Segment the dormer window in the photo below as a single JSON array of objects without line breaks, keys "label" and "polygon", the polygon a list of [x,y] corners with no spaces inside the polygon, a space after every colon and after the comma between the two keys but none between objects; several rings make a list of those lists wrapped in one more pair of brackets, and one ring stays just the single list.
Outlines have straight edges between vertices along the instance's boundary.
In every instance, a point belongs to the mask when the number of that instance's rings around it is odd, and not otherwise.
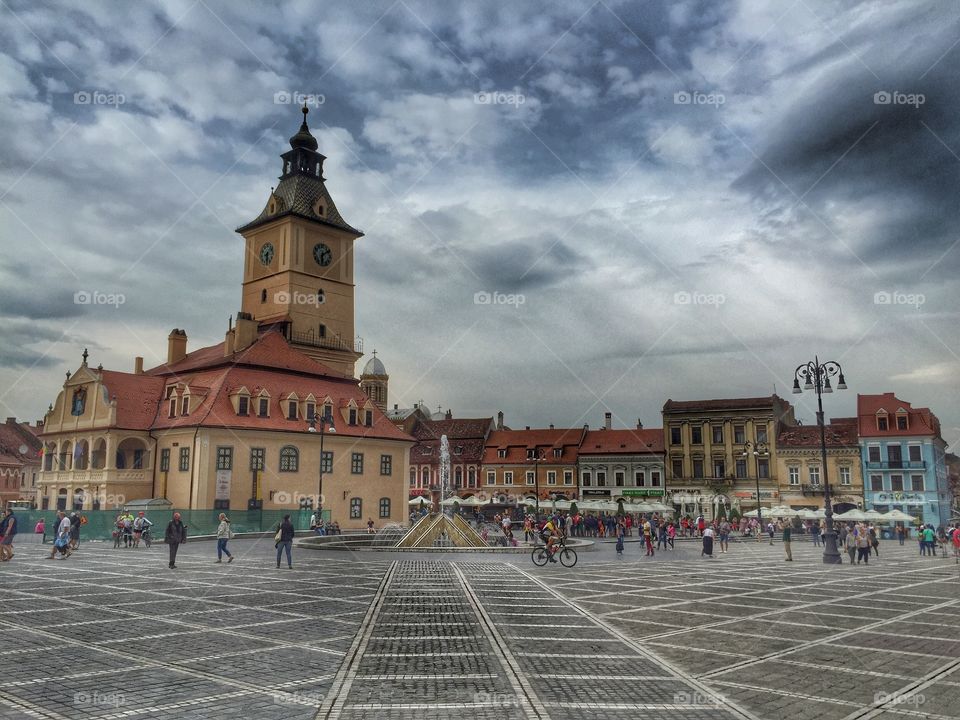
[{"label": "dormer window", "polygon": [[881,411],[877,413],[876,421],[877,423],[877,429],[880,431],[885,431],[889,429],[888,420],[888,415],[885,411]]},{"label": "dormer window", "polygon": [[366,427],[371,427],[373,423],[373,414],[371,410],[366,410],[365,413],[364,423]]},{"label": "dormer window", "polygon": [[908,415],[906,411],[902,409],[897,411],[896,417],[897,429],[900,430],[907,430],[909,426]]},{"label": "dormer window", "polygon": [[267,417],[269,410],[269,399],[264,397],[259,398],[258,416],[263,417]]},{"label": "dormer window", "polygon": [[553,457],[556,458],[560,458],[562,455],[562,448],[554,448],[553,451]]},{"label": "dormer window", "polygon": [[527,459],[535,459],[536,457],[536,450],[532,448],[528,448],[527,451],[526,455]]},{"label": "dormer window", "polygon": [[325,420],[330,421],[332,420],[332,405],[329,403],[324,403],[323,408],[323,416]]},{"label": "dormer window", "polygon": [[170,398],[169,405],[169,410],[168,417],[172,418],[176,417],[177,403],[177,399],[175,396]]},{"label": "dormer window", "polygon": [[306,405],[306,416],[307,420],[315,420],[315,404],[309,401]]},{"label": "dormer window", "polygon": [[189,396],[183,396],[181,404],[181,416],[188,416],[190,413],[190,400]]},{"label": "dormer window", "polygon": [[288,406],[288,420],[297,420],[298,416],[298,405],[297,401],[289,401]]},{"label": "dormer window", "polygon": [[357,425],[357,410],[354,408],[350,408],[348,416],[349,417],[348,421],[349,425]]},{"label": "dormer window", "polygon": [[507,450],[502,448],[498,450],[498,457],[501,458],[506,458],[507,454]]},{"label": "dormer window", "polygon": [[238,415],[243,416],[247,416],[249,413],[249,398],[245,396],[240,396],[238,399]]}]

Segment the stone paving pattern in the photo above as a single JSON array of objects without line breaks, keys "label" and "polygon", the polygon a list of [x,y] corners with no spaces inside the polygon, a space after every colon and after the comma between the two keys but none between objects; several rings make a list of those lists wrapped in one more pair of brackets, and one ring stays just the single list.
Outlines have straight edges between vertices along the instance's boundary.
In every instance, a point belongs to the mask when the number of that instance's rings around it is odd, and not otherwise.
[{"label": "stone paving pattern", "polygon": [[648,560],[633,543],[620,561],[605,545],[581,553],[576,568],[535,568],[524,555],[497,556],[295,551],[294,569],[275,568],[271,541],[234,540],[235,563],[214,564],[215,547],[206,541],[183,547],[176,571],[167,569],[165,546],[127,550],[90,542],[68,560],[42,560],[49,547],[21,545],[13,562],[0,564],[0,718],[417,718],[564,718],[688,718],[959,719],[960,711],[960,567],[950,559],[918,557],[914,546],[881,545],[882,558],[866,566],[824,567],[819,561],[820,549],[794,542],[794,563],[784,563],[779,545],[736,541],[728,554],[703,559],[692,541]]}]

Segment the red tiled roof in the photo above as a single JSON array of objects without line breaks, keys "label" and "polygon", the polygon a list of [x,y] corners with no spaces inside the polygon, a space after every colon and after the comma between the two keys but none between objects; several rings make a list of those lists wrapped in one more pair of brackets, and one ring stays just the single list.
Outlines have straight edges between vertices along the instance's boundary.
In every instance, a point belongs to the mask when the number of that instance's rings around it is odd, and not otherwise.
[{"label": "red tiled roof", "polygon": [[146,371],[147,375],[173,375],[202,369],[232,365],[243,365],[257,367],[265,367],[353,381],[353,377],[348,377],[314,360],[290,346],[284,337],[276,330],[269,330],[260,334],[257,340],[244,350],[224,357],[224,346],[222,342],[187,354],[182,360],[171,365],[163,364]]},{"label": "red tiled roof", "polygon": [[[929,408],[913,408],[910,403],[898,399],[893,392],[874,395],[857,395],[857,408],[860,437],[870,437],[932,435],[940,438],[940,421]],[[906,410],[908,415],[908,429],[898,430],[896,424],[897,411],[901,409]],[[877,426],[877,412],[884,409],[888,414],[888,430],[880,431]]]},{"label": "red tiled roof", "polygon": [[493,418],[475,418],[469,419],[420,420],[411,433],[420,440],[440,439],[444,435],[448,436],[448,440],[474,438],[485,439],[489,430],[492,426]]},{"label": "red tiled roof", "polygon": [[148,430],[157,412],[157,407],[164,385],[164,379],[141,374],[135,374],[106,370],[101,370],[101,379],[108,401],[117,398],[116,428]]},{"label": "red tiled roof", "polygon": [[663,406],[663,411],[716,410],[729,410],[749,408],[754,409],[768,409],[773,407],[775,403],[781,403],[789,405],[787,401],[774,394],[770,396],[745,398],[680,401],[668,399]]},{"label": "red tiled roof", "polygon": [[[487,440],[484,452],[483,464],[507,464],[533,462],[527,458],[527,449],[534,449],[546,451],[542,462],[546,464],[569,464],[576,461],[578,447],[584,431],[580,428],[566,429],[498,430],[491,432]],[[554,458],[552,448],[562,448],[561,458]],[[506,458],[499,456],[499,449],[507,449]]]},{"label": "red tiled roof", "polygon": [[[476,464],[482,462],[484,451],[484,441],[480,438],[463,440],[459,439],[450,441],[450,456],[451,464]],[[430,439],[418,442],[410,449],[410,456],[411,464],[432,465],[439,465],[439,454],[440,440]],[[460,452],[456,453],[459,446]]]},{"label": "red tiled roof", "polygon": [[625,454],[648,453],[662,453],[664,449],[664,440],[662,428],[652,429],[596,430],[587,433],[579,450],[581,455],[596,454]]},{"label": "red tiled roof", "polygon": [[[39,462],[39,451],[43,444],[33,433],[29,425],[17,423],[2,423],[0,427],[0,455],[7,457],[9,461],[17,464],[34,462]],[[24,446],[28,449],[26,453],[21,453],[20,448]]]},{"label": "red tiled roof", "polygon": [[[781,426],[777,436],[777,446],[783,448],[791,447],[802,448],[820,448],[820,434],[818,425],[808,425],[804,426]],[[828,448],[859,448],[856,422],[852,419],[832,419],[825,427],[825,440]]]}]

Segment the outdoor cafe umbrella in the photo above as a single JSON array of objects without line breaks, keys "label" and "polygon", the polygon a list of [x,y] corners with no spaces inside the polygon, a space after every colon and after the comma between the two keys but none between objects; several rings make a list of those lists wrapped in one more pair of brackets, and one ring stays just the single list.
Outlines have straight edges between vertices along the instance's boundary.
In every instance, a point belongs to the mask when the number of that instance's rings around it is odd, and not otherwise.
[{"label": "outdoor cafe umbrella", "polygon": [[800,514],[791,508],[784,506],[776,506],[769,508],[766,512],[766,514],[771,517],[786,517],[791,518],[796,517]]},{"label": "outdoor cafe umbrella", "polygon": [[417,497],[409,500],[408,504],[412,506],[422,503],[426,504],[430,504],[430,500],[426,498],[422,497]]},{"label": "outdoor cafe umbrella", "polygon": [[856,508],[843,513],[834,515],[833,518],[836,520],[860,522],[864,521],[868,519],[864,513]]},{"label": "outdoor cafe umbrella", "polygon": [[881,521],[885,519],[885,515],[875,510],[869,510],[863,511],[864,516],[866,521]]},{"label": "outdoor cafe umbrella", "polygon": [[882,522],[886,523],[891,522],[916,523],[916,518],[898,509],[893,510],[882,514]]}]

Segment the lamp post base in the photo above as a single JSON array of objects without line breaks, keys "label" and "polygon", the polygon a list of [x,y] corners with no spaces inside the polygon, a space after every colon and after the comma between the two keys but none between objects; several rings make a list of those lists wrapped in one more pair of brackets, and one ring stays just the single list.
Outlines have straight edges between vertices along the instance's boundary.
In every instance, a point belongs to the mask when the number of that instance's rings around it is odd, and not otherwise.
[{"label": "lamp post base", "polygon": [[837,535],[835,531],[830,530],[825,533],[823,539],[824,543],[823,564],[842,564],[842,559],[837,544]]}]

